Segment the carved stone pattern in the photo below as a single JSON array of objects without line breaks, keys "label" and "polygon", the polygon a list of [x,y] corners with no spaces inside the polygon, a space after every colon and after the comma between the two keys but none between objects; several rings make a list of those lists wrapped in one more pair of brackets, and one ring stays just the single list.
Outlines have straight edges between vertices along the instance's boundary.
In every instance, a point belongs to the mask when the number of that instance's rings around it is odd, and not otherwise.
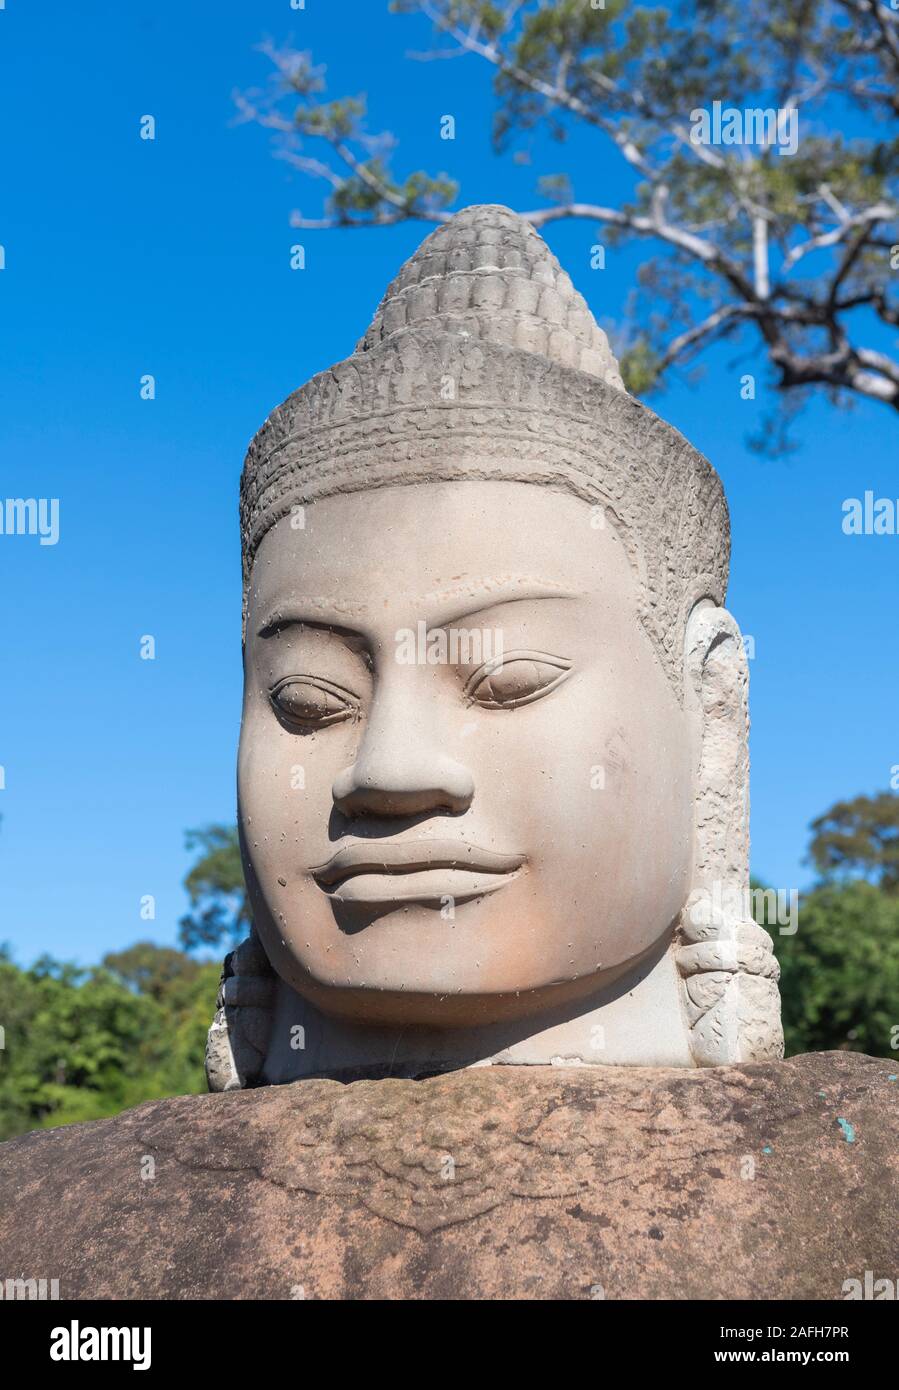
[{"label": "carved stone pattern", "polygon": [[[761,1299],[841,1301],[846,1278],[895,1277],[899,1134],[894,1061],[841,1052],[703,1071],[612,1068],[497,1068],[420,1081],[341,1083],[314,1080],[220,1096],[187,1096],[149,1103],[109,1119],[27,1134],[0,1147],[0,1265],[7,1275],[52,1273],[64,1299],[420,1299],[658,1300]],[[156,1162],[153,1181],[140,1181],[148,1155]],[[854,1127],[851,1144],[839,1120]]]},{"label": "carved stone pattern", "polygon": [[696,855],[692,887],[707,896],[683,912],[678,933],[677,965],[684,979],[686,1009],[693,1057],[699,1066],[779,1059],[784,1051],[778,984],[780,972],[769,934],[749,916],[749,834],[748,667],[742,637],[734,618],[724,610],[704,609],[690,619],[686,647],[686,667],[692,681],[694,698],[702,703],[704,734],[696,797]]},{"label": "carved stone pattern", "polygon": [[[273,413],[249,448],[244,472],[241,501],[245,594],[256,549],[269,528],[295,506],[342,492],[442,479],[500,479],[540,484],[564,490],[605,508],[640,577],[644,600],[643,623],[675,688],[680,690],[684,621],[695,602],[704,596],[723,603],[729,560],[729,520],[721,483],[708,462],[677,432],[632,398],[596,379],[519,350],[503,349],[452,336],[422,337],[414,330],[403,330],[382,347],[354,357],[311,380]],[[455,400],[440,400],[450,381]]]},{"label": "carved stone pattern", "polygon": [[250,445],[242,477],[241,508],[245,598],[254,556],[265,531],[294,507],[340,492],[453,478],[516,480],[563,489],[606,509],[643,583],[645,627],[678,693],[684,621],[694,603],[704,596],[723,603],[729,560],[729,520],[720,480],[705,459],[677,432],[626,393],[608,339],[544,241],[527,221],[506,207],[487,205],[464,209],[435,230],[400,269],[352,357],[312,379],[274,411]]},{"label": "carved stone pattern", "polygon": [[622,391],[624,385],[605,333],[598,327],[587,304],[536,230],[519,216],[498,204],[466,208],[431,233],[390,284],[368,331],[357,346],[357,351],[369,351],[405,327],[428,327],[431,331],[463,334],[508,347],[517,347],[587,373]]},{"label": "carved stone pattern", "polygon": [[[251,1149],[261,1177],[286,1188],[357,1201],[386,1220],[426,1233],[483,1214],[510,1198],[548,1199],[614,1191],[633,1192],[635,1129],[640,1135],[639,1147],[663,1150],[671,1172],[688,1172],[698,1150],[707,1160],[740,1152],[735,1100],[756,1105],[777,1081],[776,1075],[726,1072],[717,1086],[705,1086],[700,1072],[649,1069],[486,1068],[459,1072],[423,1081],[360,1081],[347,1086],[334,1081],[306,1080],[287,1087],[264,1088],[255,1102],[249,1132],[235,1111],[237,1133],[210,1152],[201,1138],[184,1135],[174,1152],[181,1163],[204,1163],[226,1171]],[[268,1117],[288,1111],[290,1146],[264,1143]],[[150,1150],[168,1147],[171,1132],[157,1138],[151,1117],[141,1125],[141,1140]],[[515,1111],[515,1119],[495,1123],[504,1106]],[[552,1097],[546,1107],[533,1102],[540,1091]],[[601,1109],[614,1096],[616,1116]],[[254,1147],[252,1131],[263,1141]]]}]

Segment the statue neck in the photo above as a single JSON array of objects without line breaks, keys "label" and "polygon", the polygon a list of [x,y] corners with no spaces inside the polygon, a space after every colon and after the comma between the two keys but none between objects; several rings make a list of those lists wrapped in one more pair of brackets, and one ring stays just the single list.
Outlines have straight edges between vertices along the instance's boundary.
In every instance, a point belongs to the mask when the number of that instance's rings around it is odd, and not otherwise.
[{"label": "statue neck", "polygon": [[385,1027],[355,1024],[327,1017],[278,979],[267,1055],[259,1084],[279,1084],[313,1076],[345,1080],[389,1076],[411,1078],[478,1065],[618,1065],[672,1067],[693,1067],[682,1000],[683,987],[676,968],[673,947],[668,947],[590,998],[533,1017],[471,1029],[439,1029],[420,1026]]}]

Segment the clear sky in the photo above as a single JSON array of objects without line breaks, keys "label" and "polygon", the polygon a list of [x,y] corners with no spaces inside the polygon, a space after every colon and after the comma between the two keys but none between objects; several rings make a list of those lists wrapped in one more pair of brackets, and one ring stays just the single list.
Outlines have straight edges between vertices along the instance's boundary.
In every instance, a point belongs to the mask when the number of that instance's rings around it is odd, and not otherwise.
[{"label": "clear sky", "polygon": [[[312,374],[349,354],[394,272],[427,230],[418,224],[371,231],[291,232],[289,211],[319,212],[321,189],[271,158],[265,133],[233,122],[232,91],[264,83],[270,67],[254,47],[265,37],[292,39],[328,66],[332,95],[369,91],[373,126],[392,128],[401,139],[397,169],[444,170],[462,183],[460,203],[491,201],[538,207],[537,173],[569,171],[580,198],[611,202],[624,186],[615,152],[590,140],[550,146],[537,137],[531,166],[491,153],[489,76],[477,60],[420,64],[403,55],[429,42],[423,21],[388,15],[385,0],[308,0],[302,12],[283,0],[205,4],[8,0],[0,13],[0,296],[0,495],[60,498],[60,542],[42,548],[33,537],[0,536],[3,612],[0,755],[7,783],[0,795],[0,934],[24,964],[43,952],[87,962],[142,937],[173,943],[184,906],[185,829],[234,818],[234,764],[240,704],[240,594],[237,488],[244,447],[269,410]],[[676,381],[651,403],[714,461],[726,485],[734,528],[730,607],[756,646],[751,666],[753,871],[781,888],[804,885],[808,821],[838,798],[885,788],[899,756],[898,536],[844,536],[841,503],[847,496],[899,496],[896,419],[873,403],[841,415],[821,399],[800,419],[801,450],[782,462],[759,460],[744,443],[771,400],[740,401],[739,376],[762,367],[721,348],[698,388]],[[589,269],[595,226],[570,222],[550,228],[547,238],[602,321],[618,318],[643,251],[610,252],[604,272]],[[290,271],[289,248],[299,238],[306,244],[307,270]],[[455,115],[456,141],[440,140],[440,116]],[[143,114],[157,118],[155,142],[138,138]],[[156,638],[156,661],[139,659],[142,635]],[[156,921],[141,921],[140,899],[156,896]],[[143,374],[156,376],[156,400],[140,400]]]}]

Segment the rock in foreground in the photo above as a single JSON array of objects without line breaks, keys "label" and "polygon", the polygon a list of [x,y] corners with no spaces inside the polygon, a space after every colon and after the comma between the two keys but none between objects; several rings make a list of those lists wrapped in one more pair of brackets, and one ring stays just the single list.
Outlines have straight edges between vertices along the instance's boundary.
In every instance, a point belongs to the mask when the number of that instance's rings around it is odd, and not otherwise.
[{"label": "rock in foreground", "polygon": [[828,1052],[780,1062],[691,1071],[644,1069],[488,1068],[419,1081],[303,1081],[278,1088],[150,1102],[113,1119],[34,1133],[0,1146],[0,1277],[58,1278],[61,1298],[609,1298],[842,1298],[846,1279],[894,1277],[899,1269],[899,1128],[894,1063],[855,1054]]}]

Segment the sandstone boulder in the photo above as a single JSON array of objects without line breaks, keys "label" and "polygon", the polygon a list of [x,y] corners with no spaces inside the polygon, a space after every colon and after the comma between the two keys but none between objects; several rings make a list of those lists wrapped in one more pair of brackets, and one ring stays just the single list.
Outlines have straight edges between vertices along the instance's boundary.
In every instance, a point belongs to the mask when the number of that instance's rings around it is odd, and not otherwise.
[{"label": "sandstone boulder", "polygon": [[302,1081],[286,1086],[150,1102],[109,1120],[30,1134],[0,1146],[0,1277],[59,1278],[61,1298],[225,1299],[592,1299],[842,1299],[845,1280],[899,1275],[899,1128],[895,1063],[854,1054],[829,1052],[769,1063],[695,1070],[535,1067],[474,1069],[421,1081]]}]

